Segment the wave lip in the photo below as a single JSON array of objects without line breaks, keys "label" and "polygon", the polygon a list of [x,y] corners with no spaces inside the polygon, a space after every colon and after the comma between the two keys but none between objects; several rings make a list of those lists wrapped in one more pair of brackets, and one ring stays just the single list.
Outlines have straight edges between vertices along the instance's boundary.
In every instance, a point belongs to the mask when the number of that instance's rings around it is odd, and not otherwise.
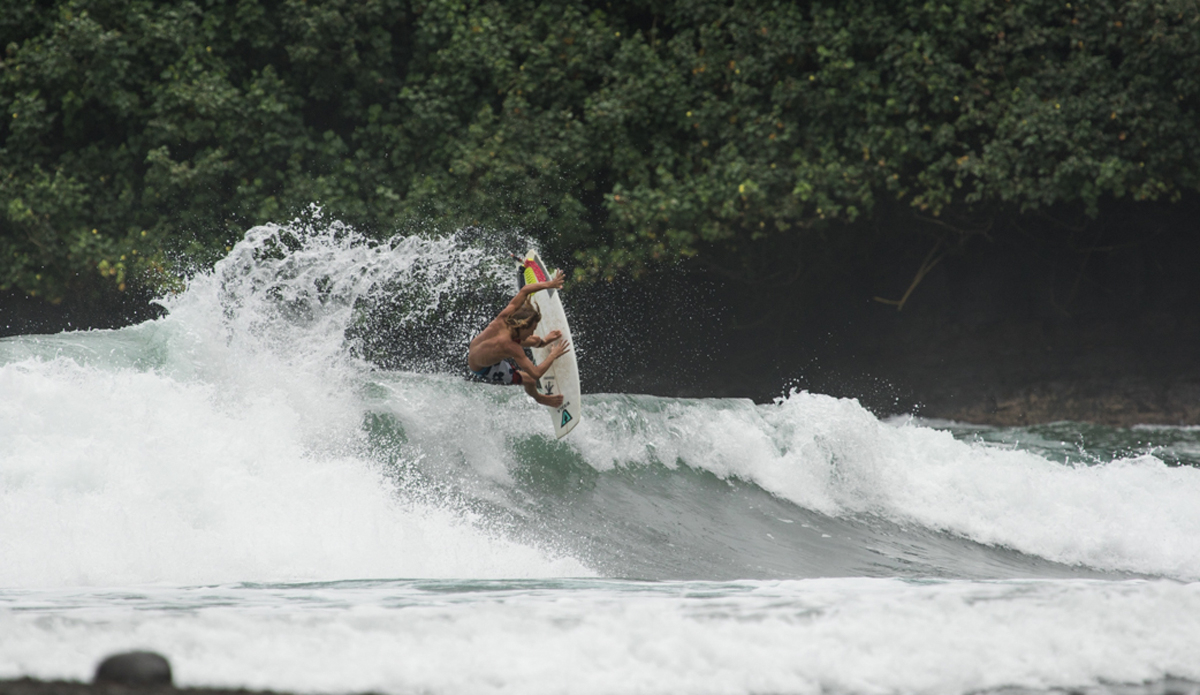
[{"label": "wave lip", "polygon": [[1200,514],[1200,468],[1167,465],[1150,454],[1087,465],[1065,465],[1010,445],[960,441],[944,431],[914,425],[882,423],[855,401],[797,391],[773,404],[756,405],[748,401],[697,401],[615,396],[593,401],[592,427],[582,428],[576,443],[581,456],[599,471],[622,465],[684,466],[730,480],[746,481],[803,509],[836,518],[881,518],[902,526],[947,533],[984,545],[1007,548],[1062,564],[1193,580],[1200,577]]}]

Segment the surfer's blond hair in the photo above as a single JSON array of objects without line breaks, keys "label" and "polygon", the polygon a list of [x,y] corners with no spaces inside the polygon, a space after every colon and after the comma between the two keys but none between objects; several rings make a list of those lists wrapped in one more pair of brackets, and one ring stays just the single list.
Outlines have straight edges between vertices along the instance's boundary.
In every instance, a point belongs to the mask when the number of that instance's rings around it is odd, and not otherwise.
[{"label": "surfer's blond hair", "polygon": [[541,322],[541,316],[539,311],[527,298],[524,304],[513,312],[512,314],[505,318],[505,324],[509,329],[512,337],[515,341],[519,332],[527,328],[535,327]]}]

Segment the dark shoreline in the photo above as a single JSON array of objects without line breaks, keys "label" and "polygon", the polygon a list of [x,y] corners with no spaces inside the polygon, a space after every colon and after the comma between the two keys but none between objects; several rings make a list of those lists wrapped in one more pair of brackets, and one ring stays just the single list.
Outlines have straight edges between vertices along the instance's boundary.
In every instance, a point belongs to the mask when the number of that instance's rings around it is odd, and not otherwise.
[{"label": "dark shoreline", "polygon": [[[614,294],[622,300],[616,314],[630,319],[640,332],[654,327],[658,344],[643,339],[628,364],[612,365],[611,385],[595,383],[597,391],[648,392],[676,396],[750,397],[761,403],[786,395],[792,388],[858,400],[877,415],[908,414],[977,424],[1020,426],[1068,420],[1129,428],[1135,425],[1200,426],[1200,235],[1194,233],[1200,198],[1189,198],[1186,205],[1112,209],[1101,217],[1094,238],[1077,248],[1066,234],[1059,245],[1034,250],[1021,242],[1020,228],[976,239],[946,258],[914,286],[912,271],[919,267],[931,244],[919,234],[890,229],[877,244],[840,263],[816,280],[773,286],[716,279],[710,272],[677,276]],[[598,333],[618,336],[630,320],[611,320]],[[880,301],[912,289],[902,308]],[[617,302],[595,302],[591,315]],[[695,345],[704,345],[711,352],[698,356]]]},{"label": "dark shoreline", "polygon": [[[0,695],[297,695],[287,691],[261,691],[242,689],[177,687],[164,685],[150,686],[135,686],[111,684],[95,684],[72,681],[46,681],[30,678],[0,680]],[[1200,695],[1200,683],[1188,680],[1169,677],[1161,680],[1142,684],[1118,684],[1070,688],[1033,689],[1011,687],[977,692],[973,695]]]}]

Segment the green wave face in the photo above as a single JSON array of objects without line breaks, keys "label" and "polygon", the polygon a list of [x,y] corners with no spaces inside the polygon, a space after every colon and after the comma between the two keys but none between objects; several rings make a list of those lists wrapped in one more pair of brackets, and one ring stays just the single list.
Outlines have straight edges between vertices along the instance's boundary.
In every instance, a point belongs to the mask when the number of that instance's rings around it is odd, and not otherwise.
[{"label": "green wave face", "polygon": [[[1013,505],[1014,516],[985,529],[968,516],[930,524],[912,501],[888,494],[887,483],[897,475],[878,459],[921,459],[920,449],[888,451],[886,446],[930,439],[929,457],[950,455],[963,460],[929,460],[929,469],[962,467],[961,477],[984,476],[992,464],[1002,473],[997,492],[1010,485],[1012,476],[1058,479],[1069,486],[1071,477],[1095,472],[1055,462],[1006,442],[995,445],[929,428],[881,423],[853,403],[803,393],[766,407],[743,401],[707,401],[598,393],[587,398],[588,420],[578,435],[559,442],[542,430],[541,414],[513,399],[428,377],[394,374],[387,392],[437,391],[442,401],[451,390],[466,400],[485,399],[472,423],[481,440],[465,433],[429,442],[427,431],[445,411],[416,410],[372,411],[363,422],[371,448],[386,464],[398,489],[436,489],[457,499],[513,537],[573,556],[603,576],[659,580],[870,576],[982,578],[1128,576],[1141,570],[1134,564],[1088,563],[1033,550],[1053,532],[1029,533],[1043,522],[1014,514],[1019,499],[1005,498],[977,501],[992,507]],[[788,410],[805,404],[818,413],[845,410],[866,423],[877,450],[856,451],[860,422],[840,423],[845,432],[828,431],[796,436],[805,423],[788,421]],[[864,460],[885,480],[861,477]],[[957,481],[948,489],[934,491],[934,496],[956,496]],[[743,440],[723,450],[714,440],[721,438]],[[1123,470],[1122,458],[1096,467]],[[1008,543],[990,541],[1002,532],[1015,539]],[[1071,504],[1068,495],[1046,504]],[[448,440],[473,443],[447,446]]]}]

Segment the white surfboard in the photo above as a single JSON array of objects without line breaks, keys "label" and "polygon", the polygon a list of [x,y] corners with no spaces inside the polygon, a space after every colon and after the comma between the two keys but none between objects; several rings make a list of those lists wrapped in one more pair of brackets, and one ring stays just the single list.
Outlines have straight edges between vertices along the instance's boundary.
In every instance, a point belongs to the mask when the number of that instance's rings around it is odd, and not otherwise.
[{"label": "white surfboard", "polygon": [[[541,337],[557,329],[571,343],[572,349],[555,360],[539,381],[538,392],[548,395],[561,394],[564,398],[562,405],[552,410],[552,418],[557,438],[562,438],[578,424],[582,416],[579,373],[574,346],[559,290],[550,289],[536,292],[530,297],[542,316],[536,332]],[[551,278],[550,272],[536,251],[531,249],[526,255],[520,271],[522,286]],[[539,364],[549,355],[550,347],[532,348],[534,362]]]}]

